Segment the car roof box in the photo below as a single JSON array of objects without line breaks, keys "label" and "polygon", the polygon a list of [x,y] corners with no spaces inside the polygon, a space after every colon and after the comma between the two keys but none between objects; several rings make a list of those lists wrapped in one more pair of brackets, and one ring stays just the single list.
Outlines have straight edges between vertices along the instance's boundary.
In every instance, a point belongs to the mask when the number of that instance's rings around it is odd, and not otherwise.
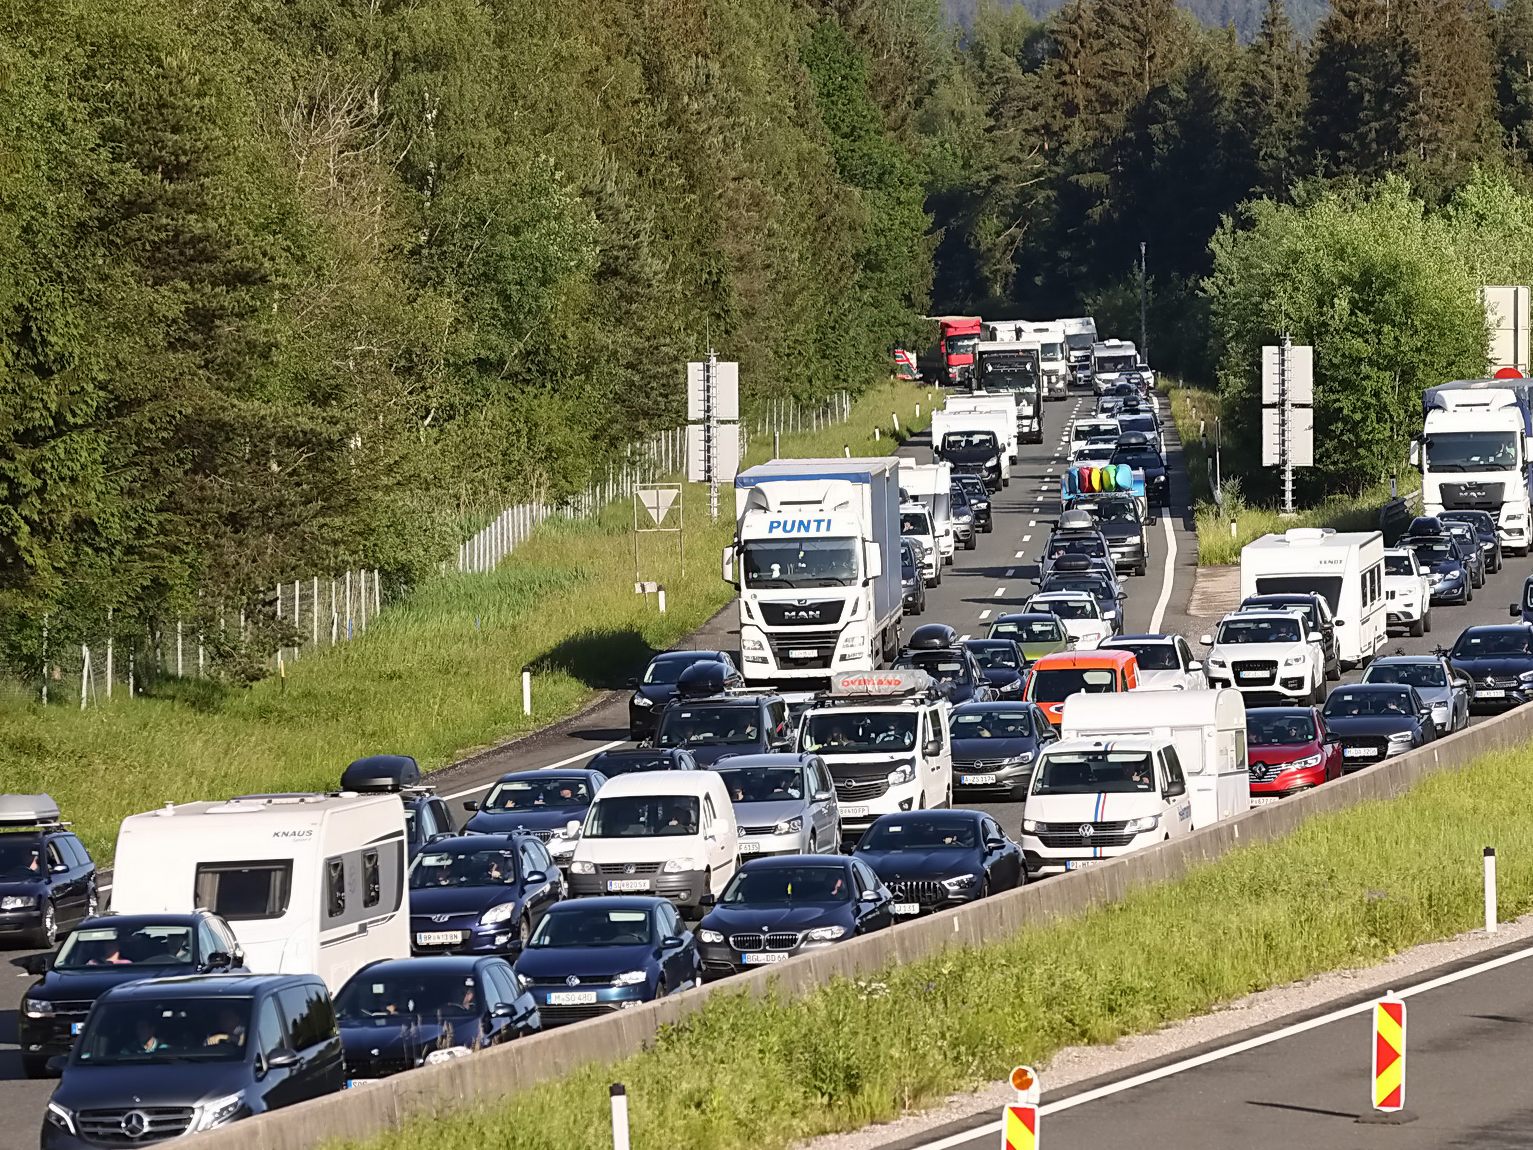
[{"label": "car roof box", "polygon": [[678,696],[685,698],[701,698],[724,693],[731,685],[731,668],[720,662],[712,660],[702,660],[687,667],[678,677],[676,687]]},{"label": "car roof box", "polygon": [[60,810],[54,799],[48,794],[0,794],[0,827],[34,826],[58,823],[60,819]]},{"label": "car roof box", "polygon": [[946,624],[934,623],[918,627],[911,635],[906,647],[912,650],[936,650],[955,646],[959,640],[955,629]]},{"label": "car roof box", "polygon": [[421,774],[417,761],[411,756],[395,754],[380,754],[356,759],[343,771],[340,783],[342,791],[362,793],[396,793],[419,785]]},{"label": "car roof box", "polygon": [[1089,530],[1095,527],[1095,522],[1090,513],[1083,510],[1070,510],[1064,512],[1057,521],[1057,530]]}]

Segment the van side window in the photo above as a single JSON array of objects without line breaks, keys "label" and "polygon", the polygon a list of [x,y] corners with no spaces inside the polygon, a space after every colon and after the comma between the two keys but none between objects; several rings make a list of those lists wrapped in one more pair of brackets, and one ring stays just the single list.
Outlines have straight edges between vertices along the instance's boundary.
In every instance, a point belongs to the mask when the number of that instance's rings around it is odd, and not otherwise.
[{"label": "van side window", "polygon": [[327,860],[326,867],[326,880],[327,918],[334,919],[343,916],[346,908],[345,870],[343,857],[334,857]]},{"label": "van side window", "polygon": [[317,983],[282,988],[278,993],[284,1013],[287,1017],[291,1036],[290,1044],[294,1050],[303,1051],[327,1041],[333,1037],[336,1029],[334,1016],[327,992]]},{"label": "van side window", "polygon": [[717,821],[717,816],[715,808],[710,795],[703,795],[704,826],[705,832],[711,831]]},{"label": "van side window", "polygon": [[381,899],[381,881],[379,855],[376,849],[364,851],[362,859],[363,906],[371,908],[378,905]]},{"label": "van side window", "polygon": [[925,711],[926,720],[928,727],[928,739],[933,748],[932,754],[941,754],[945,747],[945,743],[940,715],[935,709]]},{"label": "van side window", "polygon": [[1164,749],[1164,760],[1166,772],[1166,781],[1168,785],[1176,783],[1185,783],[1183,772],[1175,748],[1167,745]]},{"label": "van side window", "polygon": [[787,719],[786,704],[780,700],[773,700],[768,705],[768,716],[772,728],[768,735],[769,739],[781,738],[787,734]]},{"label": "van side window", "polygon": [[255,1032],[256,1048],[260,1056],[267,1059],[287,1045],[284,1028],[275,996],[267,996],[260,1004]]}]

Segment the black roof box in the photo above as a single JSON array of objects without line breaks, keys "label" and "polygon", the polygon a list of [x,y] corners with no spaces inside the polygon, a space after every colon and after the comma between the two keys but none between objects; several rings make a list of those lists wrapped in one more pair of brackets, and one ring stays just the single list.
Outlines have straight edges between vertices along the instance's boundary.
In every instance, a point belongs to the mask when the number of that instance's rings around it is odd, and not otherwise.
[{"label": "black roof box", "polygon": [[1050,571],[1059,573],[1078,572],[1088,572],[1097,569],[1097,565],[1093,563],[1091,559],[1086,556],[1074,554],[1067,554],[1061,556],[1050,565]]},{"label": "black roof box", "polygon": [[958,633],[952,626],[939,623],[931,623],[919,627],[912,633],[906,647],[911,650],[934,650],[955,647],[958,643]]},{"label": "black roof box", "polygon": [[411,756],[392,754],[380,754],[354,760],[341,775],[341,790],[362,793],[394,793],[419,784],[421,775],[416,760]]},{"label": "black roof box", "polygon": [[717,660],[702,660],[687,667],[678,677],[676,687],[678,696],[685,698],[700,698],[720,694],[744,682],[737,670]]}]

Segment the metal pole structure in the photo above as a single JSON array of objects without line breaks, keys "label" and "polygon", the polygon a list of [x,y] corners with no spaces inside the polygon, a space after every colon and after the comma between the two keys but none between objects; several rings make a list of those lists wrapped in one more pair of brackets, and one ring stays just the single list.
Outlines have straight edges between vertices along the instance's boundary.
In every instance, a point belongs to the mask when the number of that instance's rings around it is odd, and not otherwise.
[{"label": "metal pole structure", "polygon": [[705,470],[709,484],[709,503],[710,521],[717,522],[719,493],[718,486],[718,428],[716,388],[717,384],[717,359],[715,351],[710,345],[705,372]]},{"label": "metal pole structure", "polygon": [[1294,515],[1293,468],[1291,460],[1291,409],[1288,390],[1289,364],[1289,353],[1292,345],[1290,336],[1286,333],[1281,337],[1279,359],[1279,455],[1282,472],[1283,496],[1283,514]]},{"label": "metal pole structure", "polygon": [[1139,350],[1141,358],[1148,363],[1147,312],[1147,306],[1146,302],[1147,292],[1146,241],[1140,241],[1140,325],[1141,329]]},{"label": "metal pole structure", "polygon": [[114,658],[113,608],[109,607],[107,613],[106,662],[106,693],[109,701],[112,697],[113,688]]}]

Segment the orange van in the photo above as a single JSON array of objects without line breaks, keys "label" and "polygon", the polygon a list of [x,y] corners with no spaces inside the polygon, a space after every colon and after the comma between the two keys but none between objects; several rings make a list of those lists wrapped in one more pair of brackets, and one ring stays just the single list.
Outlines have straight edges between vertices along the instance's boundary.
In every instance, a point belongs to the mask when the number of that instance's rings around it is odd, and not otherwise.
[{"label": "orange van", "polygon": [[1042,656],[1030,666],[1023,698],[1039,705],[1054,726],[1060,726],[1065,699],[1077,692],[1110,693],[1130,691],[1138,686],[1138,670],[1136,656],[1131,651],[1111,649],[1089,649],[1091,650],[1058,652]]}]

